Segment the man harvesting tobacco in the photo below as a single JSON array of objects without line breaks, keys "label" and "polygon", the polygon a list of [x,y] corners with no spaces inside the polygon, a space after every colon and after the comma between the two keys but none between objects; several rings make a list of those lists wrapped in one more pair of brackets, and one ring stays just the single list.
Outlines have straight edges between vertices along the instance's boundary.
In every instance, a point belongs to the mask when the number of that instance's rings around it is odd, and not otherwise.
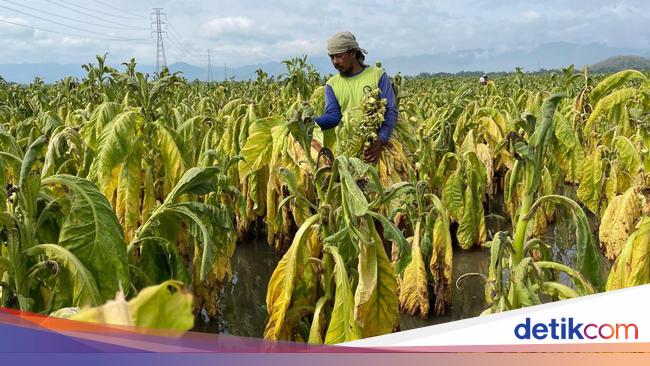
[{"label": "man harvesting tobacco", "polygon": [[[325,87],[325,113],[314,120],[323,131],[325,146],[332,150],[334,142],[337,138],[334,128],[339,125],[344,115],[348,113],[358,120],[356,124],[352,124],[338,136],[337,146],[340,154],[343,151],[353,154],[357,151],[362,152],[365,160],[371,163],[376,163],[379,159],[383,146],[389,143],[398,115],[398,110],[390,79],[381,68],[365,65],[364,62],[366,51],[360,47],[354,35],[348,31],[337,33],[327,41],[327,49],[332,63],[339,73],[328,80]],[[361,141],[357,146],[351,141]]]}]

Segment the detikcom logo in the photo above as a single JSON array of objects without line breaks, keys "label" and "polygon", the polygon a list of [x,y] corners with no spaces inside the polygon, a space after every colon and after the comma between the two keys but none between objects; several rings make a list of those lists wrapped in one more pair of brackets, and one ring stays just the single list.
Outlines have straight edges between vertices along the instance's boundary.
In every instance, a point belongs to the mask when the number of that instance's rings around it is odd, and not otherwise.
[{"label": "detikcom logo", "polygon": [[541,340],[546,339],[598,339],[614,339],[619,340],[638,339],[639,330],[637,325],[633,323],[625,324],[621,323],[611,324],[601,324],[576,322],[573,317],[562,317],[559,321],[554,318],[547,323],[536,323],[532,324],[530,318],[526,318],[524,322],[516,325],[514,328],[514,334],[517,338],[522,340],[533,339]]}]

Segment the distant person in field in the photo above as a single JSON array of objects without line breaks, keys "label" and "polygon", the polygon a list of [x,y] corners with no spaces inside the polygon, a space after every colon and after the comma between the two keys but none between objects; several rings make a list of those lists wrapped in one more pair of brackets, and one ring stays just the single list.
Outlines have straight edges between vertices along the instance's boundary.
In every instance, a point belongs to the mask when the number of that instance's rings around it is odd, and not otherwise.
[{"label": "distant person in field", "polygon": [[390,79],[386,73],[380,68],[364,64],[366,51],[360,47],[354,35],[347,31],[334,34],[327,42],[327,50],[333,65],[339,73],[328,80],[325,87],[325,107],[324,114],[316,118],[316,122],[323,131],[324,145],[331,150],[333,148],[336,137],[334,128],[340,123],[343,113],[349,112],[354,108],[360,106],[365,93],[366,93],[379,87],[381,93],[379,97],[387,99],[384,121],[377,133],[377,137],[364,152],[364,158],[367,162],[376,163],[380,156],[383,146],[389,142],[398,116],[398,110]]},{"label": "distant person in field", "polygon": [[489,81],[489,79],[487,75],[485,74],[481,76],[479,80],[482,85],[487,85]]}]

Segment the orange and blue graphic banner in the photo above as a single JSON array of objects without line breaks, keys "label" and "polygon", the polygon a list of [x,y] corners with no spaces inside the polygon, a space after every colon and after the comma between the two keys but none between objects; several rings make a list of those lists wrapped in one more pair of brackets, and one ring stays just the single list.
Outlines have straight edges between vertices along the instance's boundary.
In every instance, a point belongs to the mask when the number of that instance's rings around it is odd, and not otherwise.
[{"label": "orange and blue graphic banner", "polygon": [[310,366],[325,365],[439,365],[521,365],[524,361],[527,366],[552,362],[554,366],[588,362],[590,366],[621,361],[626,365],[647,365],[650,360],[650,320],[647,314],[647,300],[650,296],[650,285],[632,288],[482,317],[468,319],[336,345],[311,345],[293,342],[274,342],[261,339],[193,332],[180,333],[161,330],[86,323],[0,308],[0,348],[4,365],[16,361],[47,365],[149,365],[290,365],[297,364]]}]

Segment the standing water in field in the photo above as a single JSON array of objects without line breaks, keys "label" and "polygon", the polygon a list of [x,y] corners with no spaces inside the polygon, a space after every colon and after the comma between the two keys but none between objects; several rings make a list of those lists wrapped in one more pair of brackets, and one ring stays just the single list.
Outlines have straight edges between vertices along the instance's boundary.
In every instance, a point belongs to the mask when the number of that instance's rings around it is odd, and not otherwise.
[{"label": "standing water in field", "polygon": [[[220,318],[218,323],[196,325],[195,330],[240,336],[262,338],[267,319],[266,302],[267,286],[272,273],[280,259],[264,239],[260,238],[239,243],[232,258],[233,275],[223,289],[220,306]],[[489,249],[476,247],[468,251],[454,247],[453,270],[452,306],[446,309],[445,315],[435,317],[432,312],[427,319],[406,314],[400,314],[399,330],[408,330],[478,316],[487,308],[484,279],[480,276],[466,276],[459,282],[458,278],[466,274],[475,273],[487,275],[490,255]],[[542,240],[552,246],[553,261],[574,266],[576,258],[575,243],[575,232],[568,212],[560,208],[556,214],[556,221],[548,226]],[[490,236],[499,231],[511,231],[511,226],[502,208],[497,203],[502,201],[497,198],[487,210],[486,223]],[[570,286],[570,279],[561,273],[559,281]],[[573,187],[567,186],[564,193],[568,195],[575,194]]]},{"label": "standing water in field", "polygon": [[[268,281],[279,260],[275,255],[272,248],[262,240],[239,243],[232,259],[233,275],[231,279],[225,286],[221,298],[219,323],[198,325],[194,330],[262,338],[267,316],[265,301]],[[483,280],[479,277],[469,277],[461,282],[461,290],[453,288],[453,304],[444,316],[439,317],[431,316],[427,319],[422,319],[416,316],[401,314],[400,329],[405,330],[461,319],[477,316],[487,307],[485,301]],[[453,280],[468,272],[487,273],[489,258],[489,251],[477,249],[470,251],[455,250]]]}]

